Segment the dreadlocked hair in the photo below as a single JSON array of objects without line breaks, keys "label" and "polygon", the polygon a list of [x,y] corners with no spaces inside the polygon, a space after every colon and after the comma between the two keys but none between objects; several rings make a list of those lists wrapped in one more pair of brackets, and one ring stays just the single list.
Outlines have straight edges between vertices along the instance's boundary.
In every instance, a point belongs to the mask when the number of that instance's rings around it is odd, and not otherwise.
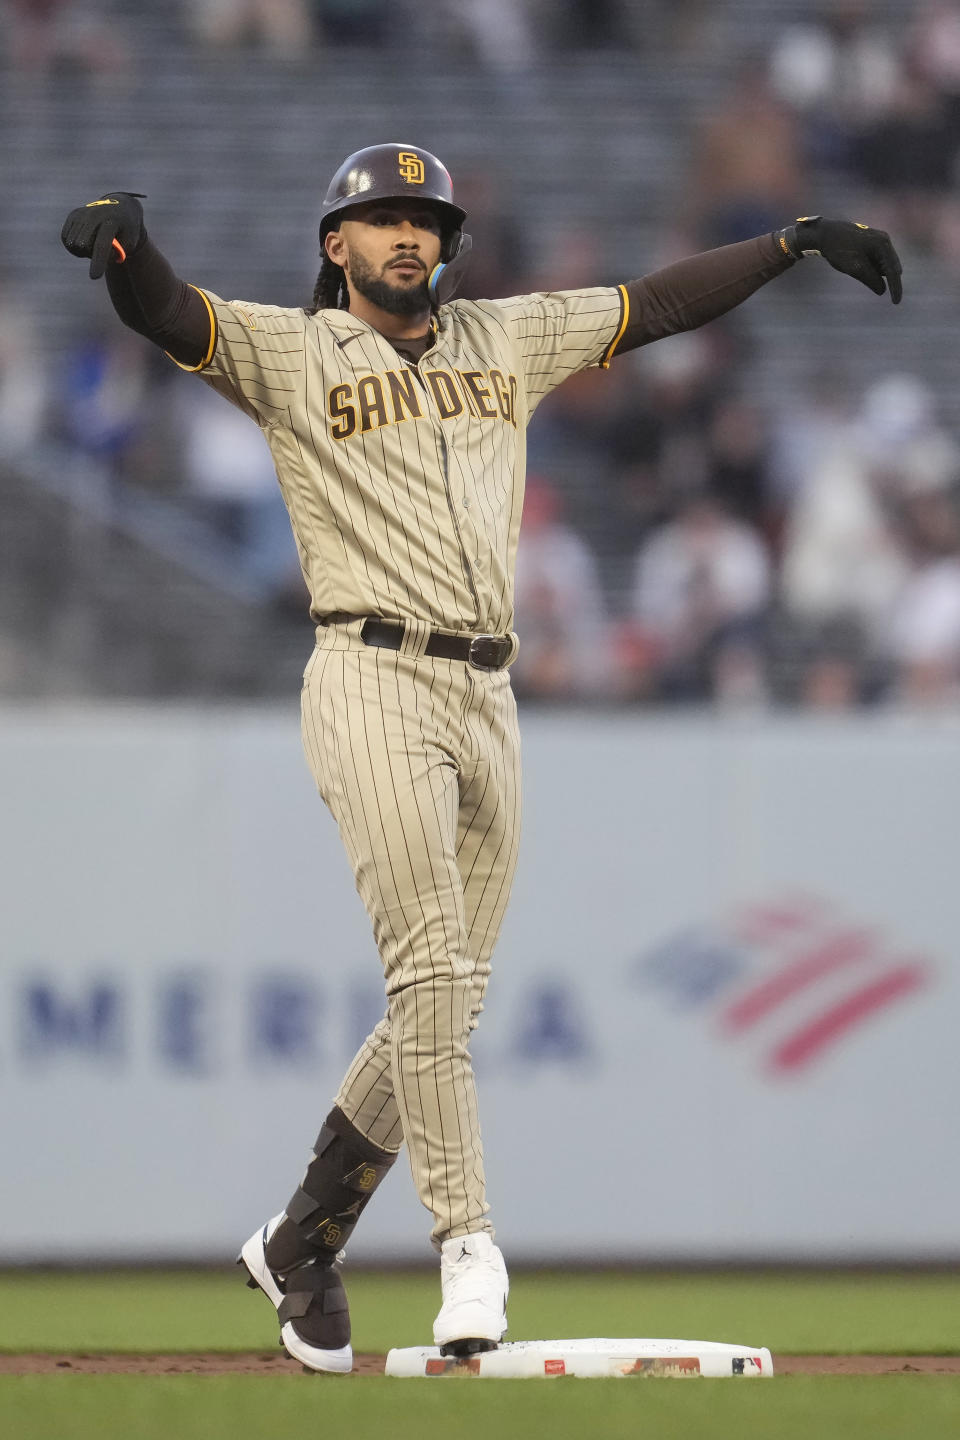
[{"label": "dreadlocked hair", "polygon": [[306,307],[306,315],[313,315],[322,309],[330,308],[337,309],[347,309],[350,301],[343,269],[330,260],[328,256],[324,255],[316,283],[311,307]]}]

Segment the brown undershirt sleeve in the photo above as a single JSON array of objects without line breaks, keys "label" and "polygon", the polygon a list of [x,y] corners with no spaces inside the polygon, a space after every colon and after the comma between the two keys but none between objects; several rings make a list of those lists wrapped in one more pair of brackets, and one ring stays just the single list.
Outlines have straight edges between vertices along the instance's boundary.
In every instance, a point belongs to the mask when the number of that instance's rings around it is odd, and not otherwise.
[{"label": "brown undershirt sleeve", "polygon": [[696,328],[720,316],[741,303],[763,285],[797,263],[777,246],[773,235],[766,235],[695,255],[626,284],[629,308],[623,334],[611,353],[618,354],[673,334]]},{"label": "brown undershirt sleeve", "polygon": [[[629,307],[624,330],[612,353],[621,353],[676,333],[696,328],[736,307],[767,282],[797,262],[777,247],[772,234],[704,252],[625,284]],[[212,339],[210,310],[198,290],[179,279],[150,238],[122,264],[110,264],[105,275],[113,306],[125,324],[160,346],[184,366],[199,366],[209,354]]]},{"label": "brown undershirt sleeve", "polygon": [[121,320],[128,326],[160,346],[177,361],[189,367],[199,367],[209,355],[212,340],[210,308],[196,289],[177,277],[169,263],[148,237],[142,245],[121,264],[112,262],[106,269],[106,281],[111,300]]}]

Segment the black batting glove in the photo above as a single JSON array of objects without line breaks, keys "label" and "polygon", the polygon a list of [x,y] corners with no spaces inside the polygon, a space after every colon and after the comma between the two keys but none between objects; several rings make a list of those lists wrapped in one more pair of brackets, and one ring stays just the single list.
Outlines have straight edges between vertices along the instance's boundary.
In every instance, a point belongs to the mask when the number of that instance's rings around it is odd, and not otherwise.
[{"label": "black batting glove", "polygon": [[129,192],[110,192],[97,200],[69,212],[61,232],[61,242],[72,255],[90,259],[90,279],[99,279],[104,273],[109,262],[122,263],[142,245],[146,238],[140,199],[145,197]]},{"label": "black batting glove", "polygon": [[888,287],[892,303],[899,304],[902,297],[901,263],[888,234],[858,222],[825,219],[819,216],[800,217],[795,224],[775,233],[775,240],[782,251],[796,260],[808,255],[820,255],[835,269],[860,281],[876,294],[881,296]]}]

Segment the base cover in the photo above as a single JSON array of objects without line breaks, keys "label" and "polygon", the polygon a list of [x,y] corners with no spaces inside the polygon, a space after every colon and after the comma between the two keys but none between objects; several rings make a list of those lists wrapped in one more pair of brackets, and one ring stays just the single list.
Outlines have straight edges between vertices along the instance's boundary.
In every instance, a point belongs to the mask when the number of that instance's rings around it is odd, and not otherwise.
[{"label": "base cover", "polygon": [[534,1378],[546,1377],[715,1378],[739,1377],[772,1378],[773,1367],[770,1349],[716,1342],[661,1339],[584,1338],[504,1343],[497,1349],[461,1359],[442,1357],[437,1346],[390,1349],[384,1374],[397,1377]]}]

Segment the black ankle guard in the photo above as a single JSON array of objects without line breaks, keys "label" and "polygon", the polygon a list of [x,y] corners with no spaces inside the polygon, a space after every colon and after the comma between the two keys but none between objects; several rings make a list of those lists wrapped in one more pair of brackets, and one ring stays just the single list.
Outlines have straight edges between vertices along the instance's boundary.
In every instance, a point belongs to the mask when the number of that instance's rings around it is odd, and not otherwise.
[{"label": "black ankle guard", "polygon": [[293,1272],[287,1279],[285,1296],[277,1310],[281,1327],[289,1321],[294,1322],[294,1329],[299,1337],[320,1349],[338,1349],[350,1343],[351,1331],[348,1303],[339,1269],[307,1265]]},{"label": "black ankle guard", "polygon": [[286,1216],[267,1243],[265,1253],[269,1269],[282,1273],[313,1260],[332,1265],[340,1249],[346,1244],[366,1204],[396,1159],[397,1152],[386,1151],[364,1137],[336,1106],[328,1116],[314,1145],[314,1158],[286,1209]]}]

